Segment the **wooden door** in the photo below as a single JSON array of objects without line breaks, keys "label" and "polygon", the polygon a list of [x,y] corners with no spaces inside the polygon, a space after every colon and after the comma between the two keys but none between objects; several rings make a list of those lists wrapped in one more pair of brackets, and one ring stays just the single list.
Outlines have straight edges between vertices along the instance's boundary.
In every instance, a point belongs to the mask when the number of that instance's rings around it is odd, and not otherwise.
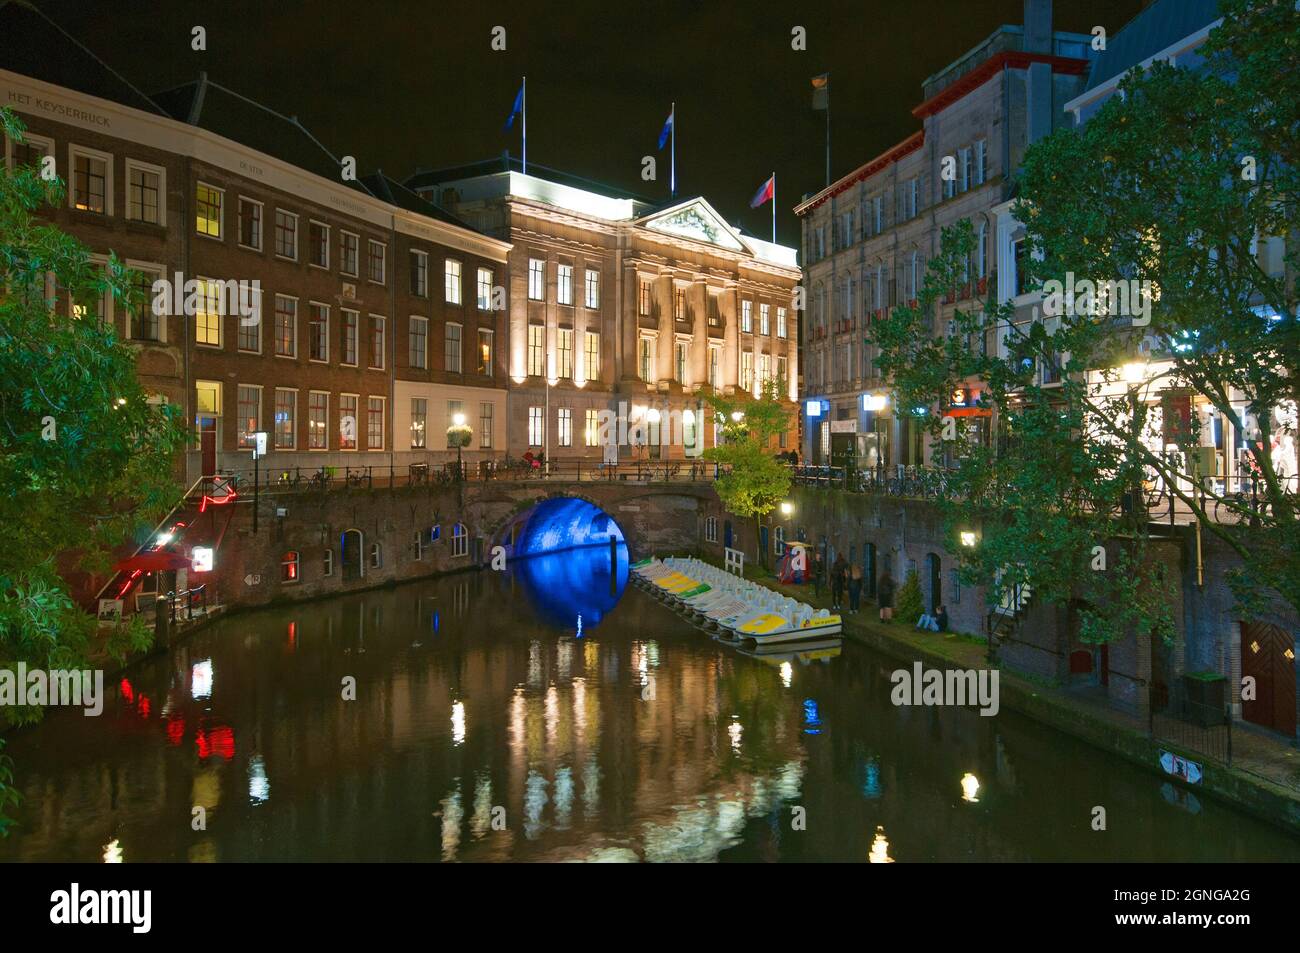
[{"label": "wooden door", "polygon": [[1242,678],[1252,677],[1255,682],[1255,699],[1243,699],[1242,713],[1245,720],[1292,737],[1296,734],[1296,697],[1295,638],[1283,629],[1267,623],[1243,622],[1241,628]]}]

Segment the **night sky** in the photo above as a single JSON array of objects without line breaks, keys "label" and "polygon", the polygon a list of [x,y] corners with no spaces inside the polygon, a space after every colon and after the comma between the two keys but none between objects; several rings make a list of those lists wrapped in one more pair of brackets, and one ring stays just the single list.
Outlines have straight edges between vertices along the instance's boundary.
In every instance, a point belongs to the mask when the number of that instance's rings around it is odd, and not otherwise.
[{"label": "night sky", "polygon": [[[522,75],[528,75],[529,160],[663,200],[668,198],[668,149],[656,153],[657,137],[674,99],[678,105],[678,195],[703,194],[723,215],[759,237],[770,237],[770,210],[748,208],[749,199],[774,169],[777,173],[778,240],[798,244],[798,221],[790,210],[802,195],[824,186],[824,114],[811,109],[810,77],[828,70],[832,73],[832,175],[842,175],[920,128],[910,110],[921,101],[921,83],[1005,23],[1022,23],[1022,0],[858,0],[854,2],[706,2],[679,0],[534,2],[289,2],[282,0],[236,2],[37,0],[36,5],[146,93],[178,85],[205,69],[213,80],[300,120],[336,155],[355,154],[362,173],[380,168],[400,180],[420,166],[435,168],[519,152],[518,121],[512,134],[502,131]],[[1102,24],[1111,36],[1140,10],[1140,0],[1055,0],[1055,28],[1085,33]],[[659,155],[658,182],[641,182],[641,156]],[[196,24],[207,28],[207,52],[191,51],[190,30]],[[807,52],[791,50],[791,28],[807,27]],[[508,50],[491,51],[491,29],[506,26]]]}]

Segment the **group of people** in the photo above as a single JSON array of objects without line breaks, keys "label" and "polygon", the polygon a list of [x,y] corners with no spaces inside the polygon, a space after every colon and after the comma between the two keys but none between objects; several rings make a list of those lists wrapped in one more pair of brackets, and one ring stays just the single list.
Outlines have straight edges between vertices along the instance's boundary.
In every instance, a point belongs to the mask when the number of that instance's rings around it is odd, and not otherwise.
[{"label": "group of people", "polygon": [[[851,563],[838,553],[827,574],[823,555],[818,551],[813,558],[813,577],[816,595],[820,595],[828,575],[833,610],[843,609],[843,600],[846,590],[848,597],[847,613],[856,615],[859,611],[864,579],[863,566],[856,562]],[[888,569],[885,569],[876,584],[876,599],[879,610],[879,617],[882,622],[891,622],[893,618],[896,585]],[[940,605],[931,613],[924,613],[918,621],[917,628],[946,633],[949,623],[946,606]]]}]

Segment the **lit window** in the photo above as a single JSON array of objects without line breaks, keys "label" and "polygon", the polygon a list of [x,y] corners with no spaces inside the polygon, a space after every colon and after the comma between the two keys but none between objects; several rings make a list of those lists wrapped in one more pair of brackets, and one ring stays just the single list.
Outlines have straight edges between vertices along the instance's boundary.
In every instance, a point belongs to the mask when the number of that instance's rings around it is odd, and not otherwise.
[{"label": "lit window", "polygon": [[299,566],[299,553],[296,551],[288,551],[282,556],[281,569],[281,581],[291,583],[300,581]]},{"label": "lit window", "polygon": [[557,268],[557,302],[562,305],[573,305],[573,266],[568,264],[559,264]]},{"label": "lit window", "polygon": [[491,269],[480,266],[477,270],[477,279],[476,283],[477,293],[477,309],[486,311],[492,309],[493,273]]},{"label": "lit window", "polygon": [[369,566],[373,569],[377,569],[382,567],[382,547],[380,543],[376,542],[371,544],[369,552]]},{"label": "lit window", "polygon": [[530,376],[543,376],[545,372],[545,355],[544,350],[545,328],[538,324],[530,324],[528,328],[528,367],[527,371]]},{"label": "lit window", "polygon": [[572,445],[572,411],[568,408],[559,408],[557,413],[558,435],[558,442],[559,446],[567,447]]},{"label": "lit window", "polygon": [[545,297],[545,261],[541,259],[530,258],[528,276],[528,295],[530,300],[542,301]]},{"label": "lit window", "polygon": [[[759,334],[767,337],[770,333],[770,305],[766,303],[760,304],[760,317]],[[851,300],[851,289],[849,293]]]},{"label": "lit window", "polygon": [[584,430],[585,440],[585,445],[589,447],[597,446],[599,442],[599,433],[600,429],[599,420],[599,411],[594,408],[588,408],[585,413],[585,426]]},{"label": "lit window", "polygon": [[600,275],[598,270],[588,268],[585,273],[585,296],[584,300],[585,306],[589,309],[595,309],[599,308],[600,295],[599,292],[599,281]]},{"label": "lit window", "polygon": [[785,307],[778,307],[777,312],[777,338],[784,339],[788,338],[787,317],[787,312]]},{"label": "lit window", "polygon": [[545,419],[543,406],[529,406],[528,411],[528,446],[533,447],[541,447],[544,442]]},{"label": "lit window", "polygon": [[753,328],[752,311],[752,301],[744,300],[742,304],[741,329],[742,333],[752,333]]},{"label": "lit window", "polygon": [[640,379],[648,382],[653,379],[653,338],[642,336],[638,342],[638,367]]},{"label": "lit window", "polygon": [[425,449],[426,443],[427,400],[423,398],[411,398],[411,409],[410,436],[412,449]]},{"label": "lit window", "polygon": [[464,524],[458,523],[453,525],[452,536],[452,557],[462,557],[468,555],[468,537],[467,530]]},{"label": "lit window", "polygon": [[221,287],[219,283],[205,279],[199,279],[199,292],[195,320],[195,343],[217,347],[221,347],[220,330],[220,303]]},{"label": "lit window", "polygon": [[462,303],[461,262],[453,259],[446,259],[444,273],[444,296],[447,303],[458,305]]},{"label": "lit window", "polygon": [[479,430],[479,444],[481,449],[492,449],[493,443],[494,404],[490,402],[481,402],[480,407]]},{"label": "lit window", "polygon": [[218,239],[222,238],[222,210],[224,195],[222,190],[200,183],[196,187],[196,229],[199,234]]},{"label": "lit window", "polygon": [[599,380],[601,364],[600,355],[600,334],[596,332],[585,332],[585,380],[590,381]]},{"label": "lit window", "polygon": [[493,376],[493,344],[494,336],[492,331],[487,329],[478,329],[478,362],[477,371],[480,375]]},{"label": "lit window", "polygon": [[566,328],[559,328],[557,332],[557,362],[556,377],[563,379],[571,379],[573,375],[573,330]]}]

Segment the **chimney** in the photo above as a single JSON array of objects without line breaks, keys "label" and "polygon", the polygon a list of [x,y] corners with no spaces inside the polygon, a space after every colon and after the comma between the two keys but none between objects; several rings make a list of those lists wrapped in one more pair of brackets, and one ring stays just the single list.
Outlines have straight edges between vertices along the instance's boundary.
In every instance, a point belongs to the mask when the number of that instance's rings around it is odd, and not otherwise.
[{"label": "chimney", "polygon": [[1023,25],[1024,39],[1024,48],[1025,52],[1051,53],[1053,45],[1052,40],[1052,25],[1053,7],[1052,0],[1024,0],[1024,21]]},{"label": "chimney", "polygon": [[[1028,145],[1051,134],[1053,124],[1053,79],[1051,63],[1037,62],[1030,65],[1027,72],[1026,132]],[[1023,31],[1024,51],[1051,55],[1054,51],[1052,20],[1052,0],[1024,0],[1024,20]]]}]

